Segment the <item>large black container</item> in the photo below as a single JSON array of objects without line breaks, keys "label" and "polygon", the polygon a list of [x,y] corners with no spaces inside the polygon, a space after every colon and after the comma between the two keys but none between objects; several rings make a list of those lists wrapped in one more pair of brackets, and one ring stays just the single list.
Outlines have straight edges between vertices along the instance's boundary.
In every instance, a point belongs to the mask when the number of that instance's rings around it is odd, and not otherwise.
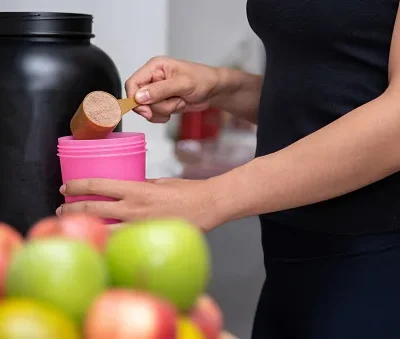
[{"label": "large black container", "polygon": [[[54,13],[0,13],[0,220],[11,224],[25,235],[31,225],[39,219],[54,214],[55,209],[64,201],[58,190],[61,184],[61,178],[57,148],[57,137],[70,135],[69,122],[75,111],[87,93],[94,90],[103,90],[111,93],[119,98],[121,94],[121,82],[117,69],[112,61],[102,50],[91,44],[92,32],[92,16],[80,14]],[[116,130],[121,131],[121,125]]]}]

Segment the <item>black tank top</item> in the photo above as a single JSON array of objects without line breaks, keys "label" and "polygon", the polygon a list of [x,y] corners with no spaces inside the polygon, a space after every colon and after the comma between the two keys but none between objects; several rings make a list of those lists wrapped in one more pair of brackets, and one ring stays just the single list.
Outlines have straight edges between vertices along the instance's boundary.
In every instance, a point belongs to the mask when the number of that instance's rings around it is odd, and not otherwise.
[{"label": "black tank top", "polygon": [[[264,86],[262,90],[258,126],[258,142],[256,156],[262,156],[281,149],[328,124],[354,109],[374,99],[384,92],[388,84],[388,67],[390,44],[399,0],[248,0],[247,12],[250,25],[264,43],[267,57]],[[400,228],[400,172],[385,179],[349,194],[320,203],[261,216],[262,224],[270,219],[286,225],[339,234],[360,234],[392,231]]]}]

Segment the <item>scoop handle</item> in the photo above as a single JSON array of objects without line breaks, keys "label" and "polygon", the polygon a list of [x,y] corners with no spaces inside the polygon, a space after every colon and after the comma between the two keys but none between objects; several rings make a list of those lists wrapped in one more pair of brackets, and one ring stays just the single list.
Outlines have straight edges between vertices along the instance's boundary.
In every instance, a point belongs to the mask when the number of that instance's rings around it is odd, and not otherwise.
[{"label": "scoop handle", "polygon": [[127,113],[139,105],[134,99],[135,98],[126,98],[124,99],[119,99],[118,102],[120,106],[121,110],[121,114],[123,115]]}]

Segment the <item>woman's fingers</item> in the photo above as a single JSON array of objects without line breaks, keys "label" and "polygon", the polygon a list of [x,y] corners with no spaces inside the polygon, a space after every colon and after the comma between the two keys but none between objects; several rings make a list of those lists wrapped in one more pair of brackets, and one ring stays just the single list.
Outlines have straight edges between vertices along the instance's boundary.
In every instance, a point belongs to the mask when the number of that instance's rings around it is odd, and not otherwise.
[{"label": "woman's fingers", "polygon": [[222,332],[219,338],[220,339],[238,339],[238,338],[227,332]]},{"label": "woman's fingers", "polygon": [[153,116],[153,113],[150,107],[151,106],[143,105],[142,105],[135,108],[134,111],[148,120],[151,120]]},{"label": "woman's fingers", "polygon": [[136,92],[135,97],[136,101],[141,104],[146,104],[146,105],[158,103],[170,98],[175,97],[183,97],[189,95],[193,92],[195,85],[188,76],[174,76],[174,77],[164,80],[153,82],[141,88]]},{"label": "woman's fingers", "polygon": [[159,103],[151,105],[150,107],[154,115],[170,115],[173,113],[175,113],[183,111],[186,106],[186,103],[182,98],[178,97],[173,97]]},{"label": "woman's fingers", "polygon": [[153,123],[166,123],[170,120],[170,116],[154,116],[149,120]]},{"label": "woman's fingers", "polygon": [[151,106],[146,105],[138,106],[135,110],[136,112],[144,117],[148,120],[152,122],[167,122],[171,114],[175,113],[179,113],[183,112],[186,106],[186,102],[181,98],[177,97],[173,97],[156,104],[150,105]]},{"label": "woman's fingers", "polygon": [[56,214],[59,216],[68,214],[79,213],[85,213],[96,216],[101,218],[120,219],[123,217],[124,213],[122,204],[118,201],[81,201],[77,202],[69,203],[61,205],[56,211]]},{"label": "woman's fingers", "polygon": [[139,69],[126,81],[125,86],[126,92],[128,97],[134,97],[139,106],[134,109],[134,111],[148,120],[155,123],[165,123],[169,121],[169,116],[173,113],[181,112],[185,111],[187,104],[184,98],[191,95],[195,90],[197,83],[184,66],[186,63],[178,62],[176,60],[164,57],[154,57]]},{"label": "woman's fingers", "polygon": [[186,79],[181,79],[181,76],[172,76],[172,69],[174,66],[174,62],[172,59],[160,57],[153,58],[140,68],[125,82],[125,89],[128,97],[134,97],[139,104],[144,105],[153,104],[162,101],[171,97],[176,93],[187,90],[189,83]]},{"label": "woman's fingers", "polygon": [[165,75],[163,71],[163,63],[164,58],[160,57],[156,57],[151,59],[128,78],[128,79],[125,83],[125,87],[126,93],[128,97],[134,97],[138,89],[144,86],[149,84],[154,81],[159,81],[165,79]]},{"label": "woman's fingers", "polygon": [[[68,196],[74,196],[95,195],[106,196],[112,198],[118,199],[122,199],[127,191],[127,183],[123,181],[107,179],[82,179],[80,180],[74,180],[70,181],[63,185],[60,189],[61,194]],[[132,182],[129,182],[131,187]]]}]

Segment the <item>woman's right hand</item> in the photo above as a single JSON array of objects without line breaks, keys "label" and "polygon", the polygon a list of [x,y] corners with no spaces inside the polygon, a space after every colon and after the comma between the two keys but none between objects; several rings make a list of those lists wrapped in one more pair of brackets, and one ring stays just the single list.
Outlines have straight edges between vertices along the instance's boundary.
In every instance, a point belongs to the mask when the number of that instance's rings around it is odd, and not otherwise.
[{"label": "woman's right hand", "polygon": [[178,60],[166,57],[154,57],[137,71],[126,81],[125,88],[128,97],[134,97],[136,101],[141,105],[134,110],[150,121],[157,123],[164,123],[168,121],[172,113],[191,111],[203,110],[209,107],[212,99],[219,91],[218,87],[219,79],[218,69],[200,64]]}]

